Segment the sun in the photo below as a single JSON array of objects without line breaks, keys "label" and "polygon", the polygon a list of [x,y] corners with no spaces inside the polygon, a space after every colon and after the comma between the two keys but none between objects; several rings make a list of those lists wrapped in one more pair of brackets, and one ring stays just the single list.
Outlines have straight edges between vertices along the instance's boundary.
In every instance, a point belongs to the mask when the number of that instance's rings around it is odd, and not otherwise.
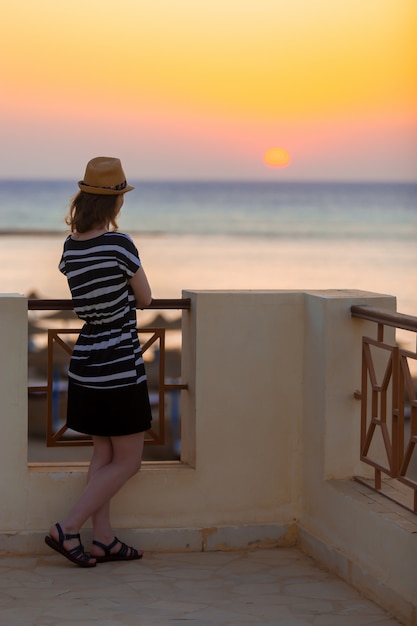
[{"label": "sun", "polygon": [[265,151],[263,158],[264,164],[269,167],[274,168],[280,168],[288,166],[291,162],[291,158],[287,150],[283,148],[279,147],[273,147]]}]

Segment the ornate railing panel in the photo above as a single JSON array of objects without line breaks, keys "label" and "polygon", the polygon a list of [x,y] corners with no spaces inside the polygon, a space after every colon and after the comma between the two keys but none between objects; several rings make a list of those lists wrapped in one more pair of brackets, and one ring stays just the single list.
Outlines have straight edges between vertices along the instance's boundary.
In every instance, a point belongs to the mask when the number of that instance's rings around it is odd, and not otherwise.
[{"label": "ornate railing panel", "polygon": [[[355,306],[351,308],[352,316],[377,322],[377,338],[363,337],[362,344],[362,375],[361,390],[355,393],[355,397],[361,400],[361,426],[360,459],[374,468],[374,477],[372,487],[379,492],[417,513],[417,396],[416,383],[411,373],[411,364],[417,363],[417,344],[415,352],[398,346],[395,341],[391,342],[384,340],[384,330],[386,326],[417,333],[417,317],[414,317],[365,306]],[[389,477],[388,487],[383,483],[382,475]],[[356,478],[362,482],[369,485],[367,480]]]},{"label": "ornate railing panel", "polygon": [[[46,395],[46,413],[44,417],[46,424],[46,447],[69,446],[84,446],[92,445],[91,438],[68,431],[65,423],[66,385],[65,378],[62,374],[68,367],[75,339],[80,330],[79,328],[56,328],[47,330],[47,346],[45,362],[42,364],[46,371],[46,383],[28,385],[28,393]],[[143,355],[152,348],[157,351],[158,356],[157,371],[155,375],[158,387],[157,392],[157,400],[153,405],[153,413],[157,410],[158,414],[152,423],[158,425],[147,432],[145,441],[146,445],[165,445],[165,440],[166,398],[168,393],[187,389],[187,384],[180,382],[166,380],[166,328],[157,326],[138,328],[141,341]],[[72,300],[41,300],[33,299],[28,301],[28,310],[37,310],[72,311]],[[148,309],[190,309],[190,299],[179,300],[153,300]]]}]

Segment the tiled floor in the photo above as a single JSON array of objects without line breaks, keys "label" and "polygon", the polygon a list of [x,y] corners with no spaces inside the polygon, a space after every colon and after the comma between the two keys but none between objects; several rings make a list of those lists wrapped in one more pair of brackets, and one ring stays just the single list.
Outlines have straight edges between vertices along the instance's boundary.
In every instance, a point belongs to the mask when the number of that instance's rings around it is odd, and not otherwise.
[{"label": "tiled floor", "polygon": [[325,571],[296,549],[279,549],[244,552],[216,552],[171,554],[149,553],[140,561],[125,563],[105,563],[91,569],[77,568],[58,555],[33,558],[24,557],[2,558],[0,562],[0,624],[10,626],[73,626],[77,625],[120,626],[190,625],[207,626],[308,626],[398,626],[399,622],[341,580]]}]

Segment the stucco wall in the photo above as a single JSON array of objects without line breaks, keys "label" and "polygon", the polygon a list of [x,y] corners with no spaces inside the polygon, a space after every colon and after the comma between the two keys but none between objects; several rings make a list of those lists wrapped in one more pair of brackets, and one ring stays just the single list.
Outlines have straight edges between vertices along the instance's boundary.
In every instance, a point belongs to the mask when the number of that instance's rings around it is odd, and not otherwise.
[{"label": "stucco wall", "polygon": [[[370,301],[375,305],[396,306],[393,298],[348,291],[323,292],[268,291],[264,292],[195,291],[183,294],[192,300],[191,310],[183,315],[183,379],[190,387],[182,396],[183,447],[181,464],[146,465],[113,500],[113,519],[118,528],[146,528],[195,527],[246,524],[290,523],[302,515],[305,506],[313,518],[316,484],[324,479],[351,477],[358,469],[359,403],[353,399],[353,392],[360,384],[360,347],[363,325],[350,317],[350,305]],[[0,487],[6,507],[0,518],[0,531],[43,531],[63,514],[85,485],[86,470],[75,467],[27,466],[27,313],[25,297],[3,295],[0,299],[1,317],[2,372],[0,401],[4,436],[0,442],[3,471],[0,477]],[[317,509],[317,520],[322,519],[321,511]]]},{"label": "stucco wall", "polygon": [[27,350],[28,343],[27,300],[19,294],[0,294],[0,411],[2,430],[0,441],[0,501],[2,505],[0,511],[0,530],[25,530],[27,522],[26,496],[28,485],[27,452],[28,441],[27,428]]},{"label": "stucco wall", "polygon": [[[299,293],[255,292],[195,292],[184,295],[192,298],[191,312],[185,314],[184,333],[183,379],[189,386],[182,399],[183,429],[183,464],[165,466],[145,465],[114,500],[113,516],[116,527],[137,528],[201,527],[242,524],[286,524],[299,516],[301,492],[301,443],[303,326],[303,295]],[[50,472],[37,467],[27,474],[28,499],[26,529],[43,529],[60,516],[81,489],[85,479],[84,472]]]},{"label": "stucco wall", "polygon": [[[350,292],[306,293],[305,370],[303,432],[304,451],[303,458],[303,509],[299,526],[299,540],[307,551],[364,593],[401,618],[404,624],[414,624],[417,617],[417,584],[415,574],[417,558],[417,525],[409,514],[409,520],[396,514],[394,506],[368,498],[366,490],[345,480],[357,475],[372,475],[373,469],[359,460],[360,422],[360,402],[354,399],[353,392],[361,387],[361,343],[363,335],[376,338],[377,324],[351,318],[349,313],[351,304],[366,304],[396,311],[396,302],[394,297]],[[394,341],[393,329],[386,328],[385,333],[386,340]]]}]

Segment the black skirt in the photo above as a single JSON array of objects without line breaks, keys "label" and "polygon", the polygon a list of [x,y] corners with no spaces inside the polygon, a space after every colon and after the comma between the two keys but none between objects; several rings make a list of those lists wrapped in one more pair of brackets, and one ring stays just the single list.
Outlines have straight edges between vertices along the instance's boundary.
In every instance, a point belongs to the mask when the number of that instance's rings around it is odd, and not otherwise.
[{"label": "black skirt", "polygon": [[67,419],[66,426],[75,431],[89,435],[102,436],[122,436],[146,431],[150,429],[152,417],[147,385],[146,381],[139,384],[111,389],[95,389],[75,384],[70,377],[68,391]]}]

